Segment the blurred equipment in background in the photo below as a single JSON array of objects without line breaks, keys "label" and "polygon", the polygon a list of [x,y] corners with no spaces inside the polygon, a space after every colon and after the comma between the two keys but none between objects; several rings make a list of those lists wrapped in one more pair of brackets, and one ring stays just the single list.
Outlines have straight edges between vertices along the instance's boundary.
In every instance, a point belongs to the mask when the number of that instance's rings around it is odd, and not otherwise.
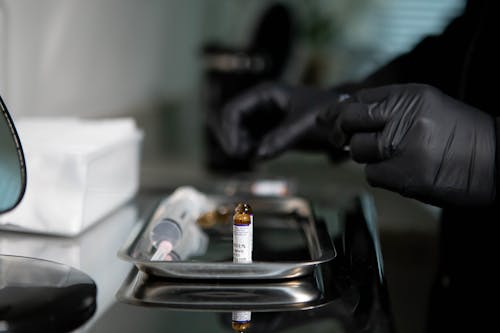
[{"label": "blurred equipment in background", "polygon": [[[279,79],[284,71],[291,52],[294,33],[294,26],[290,9],[283,4],[275,3],[265,10],[256,28],[248,46],[241,48],[235,48],[222,45],[216,42],[209,42],[203,47],[202,54],[204,69],[203,105],[207,114],[218,114],[223,106],[232,98],[245,90],[262,82]],[[205,165],[210,171],[219,172],[234,172],[251,170],[254,162],[244,159],[232,158],[226,155],[205,123],[204,129],[205,141]],[[212,116],[208,118],[215,119],[219,118]]]}]

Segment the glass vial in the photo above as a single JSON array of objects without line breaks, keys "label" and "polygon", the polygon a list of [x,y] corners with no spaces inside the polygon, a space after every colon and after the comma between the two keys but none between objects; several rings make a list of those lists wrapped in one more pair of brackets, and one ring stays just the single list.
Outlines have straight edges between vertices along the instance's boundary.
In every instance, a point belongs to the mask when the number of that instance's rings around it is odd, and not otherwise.
[{"label": "glass vial", "polygon": [[253,232],[253,215],[252,208],[246,203],[240,203],[236,206],[233,218],[233,263],[252,263]]},{"label": "glass vial", "polygon": [[242,333],[243,333],[250,327],[251,323],[251,312],[249,311],[236,311],[232,312],[232,328],[235,332]]}]

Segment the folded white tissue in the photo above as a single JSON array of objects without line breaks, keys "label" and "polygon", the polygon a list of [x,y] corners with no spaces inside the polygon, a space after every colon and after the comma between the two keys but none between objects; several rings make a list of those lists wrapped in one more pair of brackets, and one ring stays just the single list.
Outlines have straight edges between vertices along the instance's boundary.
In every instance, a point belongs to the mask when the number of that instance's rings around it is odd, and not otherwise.
[{"label": "folded white tissue", "polygon": [[16,124],[25,155],[27,171],[27,186],[23,201],[12,211],[0,216],[0,228],[69,236],[74,236],[93,224],[130,199],[137,193],[139,183],[140,154],[143,135],[132,118],[101,119],[57,118],[18,118]]}]

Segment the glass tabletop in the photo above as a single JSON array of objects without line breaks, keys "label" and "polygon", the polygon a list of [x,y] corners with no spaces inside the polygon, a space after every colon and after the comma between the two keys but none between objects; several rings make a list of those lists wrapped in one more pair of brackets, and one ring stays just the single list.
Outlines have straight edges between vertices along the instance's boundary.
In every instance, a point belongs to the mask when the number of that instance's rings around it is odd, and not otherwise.
[{"label": "glass tabletop", "polygon": [[[194,332],[231,332],[233,312],[250,310],[250,326],[244,332],[356,332],[366,331],[393,332],[392,323],[378,238],[373,204],[369,195],[362,193],[334,198],[329,203],[312,201],[313,208],[316,216],[324,221],[337,252],[335,260],[321,269],[321,279],[315,282],[315,291],[311,293],[310,284],[285,281],[285,288],[277,281],[274,288],[282,288],[284,295],[293,290],[295,296],[304,298],[303,306],[298,302],[294,308],[266,307],[255,309],[246,308],[202,309],[194,302],[192,307],[186,305],[182,308],[126,304],[116,296],[128,276],[134,276],[135,265],[118,258],[117,253],[129,237],[132,230],[144,223],[144,219],[158,201],[170,192],[166,191],[141,191],[136,198],[78,237],[71,238],[43,236],[10,232],[0,232],[0,253],[41,258],[63,263],[87,273],[97,284],[97,309],[93,317],[75,332],[158,332],[171,331]],[[318,290],[321,294],[317,303],[307,303],[311,298]],[[271,285],[269,291],[270,295],[277,292]],[[221,291],[220,298],[230,296]]]}]

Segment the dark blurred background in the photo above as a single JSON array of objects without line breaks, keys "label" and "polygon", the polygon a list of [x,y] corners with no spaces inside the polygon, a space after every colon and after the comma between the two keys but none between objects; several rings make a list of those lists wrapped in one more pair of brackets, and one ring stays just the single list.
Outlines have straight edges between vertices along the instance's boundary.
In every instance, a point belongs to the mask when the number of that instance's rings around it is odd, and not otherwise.
[{"label": "dark blurred background", "polygon": [[295,173],[311,174],[311,180],[330,186],[360,187],[373,193],[379,216],[379,225],[387,276],[397,327],[400,332],[422,332],[425,324],[425,308],[435,260],[438,209],[387,192],[369,188],[364,179],[362,166],[349,162],[333,165],[324,157],[294,151],[258,167],[226,158],[206,129],[205,114],[216,111],[232,97],[247,88],[264,81],[275,80],[321,87],[328,87],[347,80],[357,80],[395,56],[410,49],[425,35],[439,33],[447,23],[463,9],[463,0],[336,0],[245,1],[241,0],[109,0],[105,1],[47,0],[43,1],[0,0],[0,91],[14,118],[61,116],[104,117],[133,117],[144,132],[141,167],[141,186],[145,188],[191,184],[214,173],[255,170],[265,172],[281,166],[283,177],[294,177]]}]

